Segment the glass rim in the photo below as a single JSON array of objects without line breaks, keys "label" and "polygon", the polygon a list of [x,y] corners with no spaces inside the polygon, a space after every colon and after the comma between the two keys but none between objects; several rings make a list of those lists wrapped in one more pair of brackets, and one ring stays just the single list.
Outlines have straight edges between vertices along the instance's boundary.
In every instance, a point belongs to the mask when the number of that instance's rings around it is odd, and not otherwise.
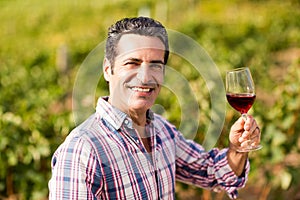
[{"label": "glass rim", "polygon": [[239,71],[246,70],[250,71],[249,67],[241,67],[237,68],[228,70],[226,70],[226,73],[236,72]]}]

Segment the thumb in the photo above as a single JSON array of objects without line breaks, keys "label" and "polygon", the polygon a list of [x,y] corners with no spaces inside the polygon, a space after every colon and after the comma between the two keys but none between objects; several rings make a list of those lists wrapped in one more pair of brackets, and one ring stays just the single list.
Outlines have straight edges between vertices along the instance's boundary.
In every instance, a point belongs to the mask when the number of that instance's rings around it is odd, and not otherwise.
[{"label": "thumb", "polygon": [[232,129],[235,133],[236,132],[243,130],[244,130],[244,126],[245,122],[243,118],[241,117],[233,124]]}]

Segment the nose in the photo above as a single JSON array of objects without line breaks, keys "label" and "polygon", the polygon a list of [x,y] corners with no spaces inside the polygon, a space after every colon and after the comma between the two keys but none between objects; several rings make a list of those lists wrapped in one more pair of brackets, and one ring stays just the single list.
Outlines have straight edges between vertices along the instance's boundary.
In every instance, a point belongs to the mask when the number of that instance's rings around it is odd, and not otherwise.
[{"label": "nose", "polygon": [[143,83],[147,83],[151,81],[151,73],[148,66],[146,64],[142,64],[139,68],[137,72],[137,78]]}]

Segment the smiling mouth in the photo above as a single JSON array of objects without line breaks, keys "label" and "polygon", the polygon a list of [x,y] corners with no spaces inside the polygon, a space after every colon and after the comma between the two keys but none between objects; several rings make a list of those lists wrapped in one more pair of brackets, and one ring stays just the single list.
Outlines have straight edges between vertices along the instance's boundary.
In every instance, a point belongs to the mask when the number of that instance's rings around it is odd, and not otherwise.
[{"label": "smiling mouth", "polygon": [[136,87],[131,87],[130,89],[136,92],[147,92],[145,93],[151,92],[155,89],[154,88],[150,88]]}]

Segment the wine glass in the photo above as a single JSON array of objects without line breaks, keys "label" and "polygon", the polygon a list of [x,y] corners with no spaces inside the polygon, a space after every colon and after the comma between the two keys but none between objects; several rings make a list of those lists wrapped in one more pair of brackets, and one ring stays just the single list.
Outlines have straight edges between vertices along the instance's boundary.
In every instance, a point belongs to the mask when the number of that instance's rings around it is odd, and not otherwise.
[{"label": "wine glass", "polygon": [[[239,68],[229,71],[227,71],[226,76],[226,94],[227,100],[232,107],[236,110],[240,112],[245,121],[246,121],[247,117],[247,113],[248,111],[252,106],[254,102],[256,97],[254,84],[249,68],[245,67],[243,68]],[[260,145],[252,145],[251,139],[249,139],[248,144],[246,147],[236,147],[236,150],[240,152],[247,152],[257,150],[262,148],[262,146]]]}]

